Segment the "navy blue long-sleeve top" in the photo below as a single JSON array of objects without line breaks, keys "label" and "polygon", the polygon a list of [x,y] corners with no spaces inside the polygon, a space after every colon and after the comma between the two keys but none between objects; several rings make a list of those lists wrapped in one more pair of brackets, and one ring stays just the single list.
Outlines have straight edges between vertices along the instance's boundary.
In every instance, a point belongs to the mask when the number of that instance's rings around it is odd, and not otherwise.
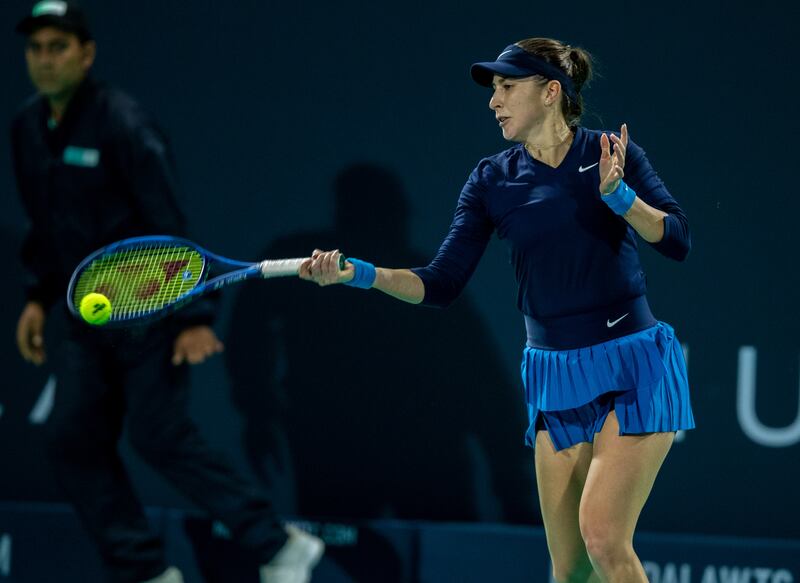
[{"label": "navy blue long-sleeve top", "polygon": [[[27,272],[26,298],[48,307],[65,298],[68,281],[73,270],[85,256],[99,248],[122,238],[153,234],[186,235],[186,219],[180,203],[174,162],[166,136],[136,102],[124,93],[88,78],[80,84],[57,127],[49,122],[50,110],[47,101],[41,96],[32,97],[14,118],[11,130],[12,156],[19,194],[30,221],[22,249],[22,260]],[[178,318],[187,323],[211,323],[213,304],[206,301],[194,305]]]},{"label": "navy blue long-sleeve top", "polygon": [[[493,232],[508,244],[518,287],[517,305],[525,316],[529,346],[558,350],[592,345],[649,327],[655,323],[645,300],[646,284],[638,255],[636,231],[622,218],[614,214],[600,198],[598,167],[601,132],[578,127],[566,157],[556,169],[532,158],[522,144],[480,161],[462,190],[448,235],[430,265],[412,270],[423,280],[425,291],[423,304],[445,307],[459,295],[474,271]],[[629,141],[624,169],[626,182],[644,202],[665,212],[663,240],[651,245],[662,254],[678,261],[685,259],[691,245],[687,218],[648,161],[642,148]]]}]

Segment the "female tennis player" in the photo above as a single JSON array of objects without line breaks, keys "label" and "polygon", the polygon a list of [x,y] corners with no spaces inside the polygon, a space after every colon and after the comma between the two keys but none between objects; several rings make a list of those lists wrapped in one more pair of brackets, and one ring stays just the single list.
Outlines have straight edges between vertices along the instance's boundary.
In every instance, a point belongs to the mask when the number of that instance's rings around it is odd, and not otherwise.
[{"label": "female tennis player", "polygon": [[338,268],[339,251],[317,251],[301,268],[301,276],[322,285],[341,283],[363,288],[373,287],[407,302],[446,307],[461,291],[476,267],[493,232],[508,243],[518,286],[518,306],[524,315],[528,339],[523,355],[522,370],[529,420],[526,442],[533,446],[541,508],[556,582],[647,582],[632,542],[637,521],[677,430],[694,428],[684,357],[672,327],[653,318],[645,296],[645,277],[638,258],[637,235],[670,259],[684,260],[691,246],[686,216],[654,171],[641,148],[629,140],[627,126],[616,133],[589,130],[579,125],[583,104],[581,89],[591,76],[591,56],[585,51],[548,38],[532,38],[507,46],[493,62],[474,63],[470,71],[475,82],[494,89],[489,104],[505,139],[516,145],[478,163],[461,193],[449,233],[430,265],[412,269],[381,269],[352,258],[343,271]]}]

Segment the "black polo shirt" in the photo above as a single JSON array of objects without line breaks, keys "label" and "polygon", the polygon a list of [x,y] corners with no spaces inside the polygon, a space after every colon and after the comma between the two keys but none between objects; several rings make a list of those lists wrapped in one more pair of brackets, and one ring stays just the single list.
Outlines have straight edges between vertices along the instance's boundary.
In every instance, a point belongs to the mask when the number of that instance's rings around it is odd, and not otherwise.
[{"label": "black polo shirt", "polygon": [[26,297],[48,307],[64,298],[70,275],[79,262],[92,251],[122,238],[154,234],[186,236],[186,219],[179,203],[175,166],[167,138],[151,117],[129,95],[87,78],[77,90],[58,125],[51,123],[49,105],[44,97],[36,96],[27,101],[12,123],[12,157],[20,196],[31,223],[22,248],[22,259],[29,276],[26,286]]}]

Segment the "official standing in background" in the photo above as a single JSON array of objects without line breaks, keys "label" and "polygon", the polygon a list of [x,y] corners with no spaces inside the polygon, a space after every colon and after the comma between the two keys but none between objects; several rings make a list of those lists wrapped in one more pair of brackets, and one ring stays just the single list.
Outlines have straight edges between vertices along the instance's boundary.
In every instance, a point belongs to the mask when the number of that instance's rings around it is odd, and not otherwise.
[{"label": "official standing in background", "polygon": [[[103,330],[69,318],[52,354],[57,383],[56,400],[49,426],[48,453],[59,483],[100,551],[110,581],[117,583],[182,582],[181,572],[165,563],[162,543],[151,530],[118,453],[118,444],[125,422],[130,442],[137,453],[181,492],[231,529],[233,536],[262,559],[261,580],[266,583],[306,582],[323,551],[322,541],[293,527],[284,528],[275,514],[271,501],[247,482],[205,444],[188,414],[189,364],[197,364],[223,349],[211,327],[213,306],[199,304],[159,323],[120,330]],[[83,257],[98,248],[122,238],[152,234],[186,235],[186,220],[178,199],[174,164],[165,135],[133,99],[94,80],[89,74],[97,51],[83,10],[74,2],[47,0],[38,2],[16,28],[27,37],[26,61],[37,94],[25,103],[12,124],[12,156],[19,192],[30,222],[21,255],[28,275],[25,304],[17,328],[18,346],[23,358],[39,366],[49,356],[43,340],[46,314],[52,310],[66,311],[65,292],[70,273]]]}]

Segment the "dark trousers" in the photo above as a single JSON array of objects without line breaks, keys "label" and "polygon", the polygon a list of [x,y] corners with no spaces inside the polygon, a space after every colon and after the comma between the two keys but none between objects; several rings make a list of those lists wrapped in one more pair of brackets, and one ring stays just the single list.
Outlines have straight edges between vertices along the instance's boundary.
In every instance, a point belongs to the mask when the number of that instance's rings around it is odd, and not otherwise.
[{"label": "dark trousers", "polygon": [[155,577],[166,569],[161,541],[152,533],[118,453],[118,442],[126,422],[130,443],[141,457],[191,500],[227,526],[238,541],[266,563],[287,539],[269,499],[239,476],[219,455],[208,448],[188,415],[188,366],[173,367],[171,361],[174,338],[168,323],[118,330],[97,329],[72,321],[55,357],[57,383],[55,403],[49,425],[48,453],[59,482],[98,547],[109,574],[109,580],[118,583],[134,583]]}]

